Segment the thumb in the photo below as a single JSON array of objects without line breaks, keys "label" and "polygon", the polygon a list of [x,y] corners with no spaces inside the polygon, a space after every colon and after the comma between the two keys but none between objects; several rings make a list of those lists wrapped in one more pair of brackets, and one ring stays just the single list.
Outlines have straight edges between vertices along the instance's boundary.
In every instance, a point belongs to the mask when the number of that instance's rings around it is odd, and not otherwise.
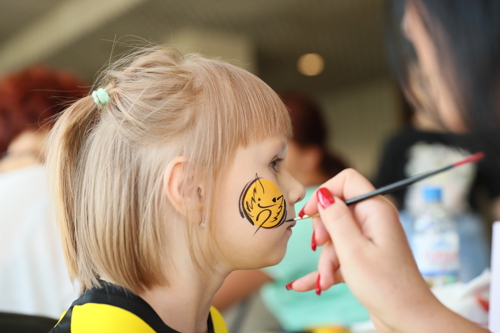
[{"label": "thumb", "polygon": [[327,188],[323,187],[316,192],[318,203],[318,208],[321,218],[321,220],[329,234],[339,256],[342,257],[342,252],[353,248],[357,248],[367,241],[363,234],[350,209],[340,198],[335,198]]}]

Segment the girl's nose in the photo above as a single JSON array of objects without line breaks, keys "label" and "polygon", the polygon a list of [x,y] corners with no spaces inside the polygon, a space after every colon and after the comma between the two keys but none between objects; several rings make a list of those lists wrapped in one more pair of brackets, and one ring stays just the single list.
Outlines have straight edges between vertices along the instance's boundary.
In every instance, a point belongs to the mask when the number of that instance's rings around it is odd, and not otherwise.
[{"label": "girl's nose", "polygon": [[305,195],[305,189],[303,185],[299,182],[289,173],[289,178],[290,176],[289,183],[289,199],[291,204],[295,204],[303,199]]}]

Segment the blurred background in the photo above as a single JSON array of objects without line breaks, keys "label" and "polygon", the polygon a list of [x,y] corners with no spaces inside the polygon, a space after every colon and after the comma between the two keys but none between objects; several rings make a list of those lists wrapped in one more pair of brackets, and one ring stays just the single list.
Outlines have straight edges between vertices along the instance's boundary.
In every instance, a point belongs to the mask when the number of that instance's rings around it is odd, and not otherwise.
[{"label": "blurred background", "polygon": [[[399,69],[408,75],[405,89],[410,103],[406,102],[389,68],[386,46],[387,28],[400,35],[400,16],[390,21],[384,0],[0,0],[0,79],[9,78],[8,74],[29,68],[24,74],[0,82],[0,101],[5,100],[5,108],[0,102],[0,140],[12,142],[6,133],[15,128],[13,118],[25,114],[24,124],[29,134],[51,108],[57,113],[51,93],[66,89],[76,94],[80,85],[89,93],[101,69],[113,60],[134,48],[160,43],[176,47],[185,52],[194,52],[228,61],[257,75],[279,93],[291,112],[296,137],[289,146],[287,162],[300,167],[299,157],[303,160],[326,156],[324,142],[307,141],[309,132],[323,139],[328,131],[327,149],[337,157],[337,165],[354,167],[379,187],[421,172],[444,166],[459,159],[455,145],[468,150],[459,151],[465,155],[477,151],[468,137],[449,138],[435,119],[427,119],[424,106],[429,96],[423,93],[416,59],[405,58]],[[67,306],[67,298],[74,299],[74,291],[68,280],[60,248],[54,250],[58,257],[46,251],[50,246],[38,246],[31,239],[47,239],[47,244],[57,244],[58,234],[54,218],[48,213],[41,214],[37,209],[50,209],[48,204],[39,205],[33,200],[33,213],[24,221],[19,216],[32,211],[26,208],[26,193],[32,193],[34,181],[18,173],[19,186],[9,179],[17,175],[4,167],[10,158],[23,157],[27,150],[18,140],[17,146],[0,153],[0,234],[0,253],[29,272],[14,270],[0,257],[0,311],[50,316],[49,327]],[[481,273],[489,264],[489,221],[500,220],[500,180],[494,164],[468,170],[468,175],[447,173],[447,178],[438,181],[459,227],[462,267],[469,275],[459,277],[465,282]],[[312,227],[295,228],[291,254],[281,264],[289,274],[278,276],[277,271],[264,271],[248,277],[254,289],[241,292],[236,304],[234,289],[228,289],[229,300],[224,301],[228,309],[224,314],[231,332],[243,333],[272,331],[279,332],[285,321],[278,323],[255,292],[263,286],[286,292],[284,285],[303,275],[298,269],[314,271],[319,254],[310,250]],[[18,281],[20,276],[34,281],[34,290],[49,291],[39,272],[31,271],[39,261],[24,252],[15,253],[8,248],[29,249],[33,242],[33,253],[44,254],[54,268],[42,270],[57,273],[68,286],[68,292],[51,313],[46,306],[11,308],[1,305],[9,291],[14,300],[20,298],[12,286],[27,287]],[[335,321],[347,327],[358,319],[346,320],[352,313],[363,312],[348,290],[337,290],[320,298],[341,318]],[[413,220],[419,213],[416,208],[423,201],[421,188],[415,187],[409,191],[389,198],[397,205],[407,235],[411,240]],[[300,179],[311,195],[329,174],[322,174],[319,159],[301,171],[305,177]],[[322,305],[315,294],[310,293],[314,299],[293,304],[284,296],[276,297],[301,311],[319,312],[310,304]],[[39,165],[33,177],[43,181],[45,172],[39,160],[31,158],[27,163]],[[45,70],[43,66],[72,73],[78,80]],[[60,282],[51,276],[47,279],[55,290],[63,289]],[[15,227],[18,231],[20,241],[6,242]],[[46,201],[45,184],[40,181],[39,197]],[[233,278],[236,287],[241,289],[243,276]],[[28,96],[36,95],[34,114]],[[50,84],[71,84],[71,88],[47,85]],[[401,56],[406,49],[393,45]],[[41,83],[48,84],[35,91],[32,87]],[[29,144],[39,143],[40,138],[32,137]],[[369,327],[351,332],[372,332]],[[20,190],[17,198],[9,187]],[[292,154],[294,140],[299,153]],[[26,292],[28,302],[36,298]],[[303,155],[310,147],[313,155]],[[318,121],[314,125],[301,119]],[[301,263],[298,254],[304,254]]]},{"label": "blurred background", "polygon": [[369,177],[373,177],[382,145],[387,136],[402,125],[403,119],[400,113],[401,98],[389,72],[384,45],[383,0],[251,0],[176,0],[1,0],[0,5],[0,76],[35,63],[71,71],[87,82],[92,83],[100,69],[114,57],[135,46],[150,42],[174,45],[186,52],[198,52],[210,57],[217,57],[231,62],[256,74],[276,90],[294,90],[308,93],[321,103],[328,123],[330,147],[341,154],[349,164]]}]

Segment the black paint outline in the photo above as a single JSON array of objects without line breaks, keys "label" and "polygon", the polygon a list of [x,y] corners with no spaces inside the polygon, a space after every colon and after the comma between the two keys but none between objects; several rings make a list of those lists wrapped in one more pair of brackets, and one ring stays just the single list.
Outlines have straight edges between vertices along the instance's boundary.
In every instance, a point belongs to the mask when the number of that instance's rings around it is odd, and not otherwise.
[{"label": "black paint outline", "polygon": [[[240,195],[239,202],[239,208],[240,214],[242,218],[246,218],[252,225],[256,225],[253,221],[254,216],[250,215],[245,208],[245,203],[247,205],[248,210],[252,210],[253,208],[253,204],[258,204],[256,205],[260,208],[265,210],[260,211],[257,217],[256,222],[261,214],[266,211],[271,212],[271,210],[265,208],[273,207],[269,206],[261,207],[254,199],[254,203],[251,202],[252,206],[248,206],[248,203],[246,203],[244,201],[246,194],[250,188],[255,182],[260,181],[261,177],[256,174],[255,179],[246,184],[243,190]],[[260,225],[254,234],[262,228],[269,229],[276,228],[280,226],[286,221],[287,213],[287,206],[286,201],[282,194],[281,196],[276,199],[283,198],[283,207],[284,211],[281,220],[275,226],[267,227],[263,226],[271,217],[271,213]],[[264,194],[265,192],[264,185],[260,184]]]}]

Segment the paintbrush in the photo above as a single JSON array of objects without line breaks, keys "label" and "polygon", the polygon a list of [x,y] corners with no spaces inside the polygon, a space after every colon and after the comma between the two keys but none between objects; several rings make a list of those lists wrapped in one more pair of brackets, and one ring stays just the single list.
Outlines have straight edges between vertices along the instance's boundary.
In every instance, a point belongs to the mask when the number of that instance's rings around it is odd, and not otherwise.
[{"label": "paintbrush", "polygon": [[[345,205],[352,205],[375,196],[387,194],[406,187],[419,181],[442,172],[446,171],[465,164],[476,162],[484,158],[484,152],[479,152],[474,154],[470,155],[459,161],[447,166],[438,169],[433,171],[428,172],[408,178],[380,188],[371,192],[359,196],[345,201]],[[319,213],[311,216],[306,215],[292,219],[287,220],[284,222],[291,222],[309,218],[319,217]]]}]

